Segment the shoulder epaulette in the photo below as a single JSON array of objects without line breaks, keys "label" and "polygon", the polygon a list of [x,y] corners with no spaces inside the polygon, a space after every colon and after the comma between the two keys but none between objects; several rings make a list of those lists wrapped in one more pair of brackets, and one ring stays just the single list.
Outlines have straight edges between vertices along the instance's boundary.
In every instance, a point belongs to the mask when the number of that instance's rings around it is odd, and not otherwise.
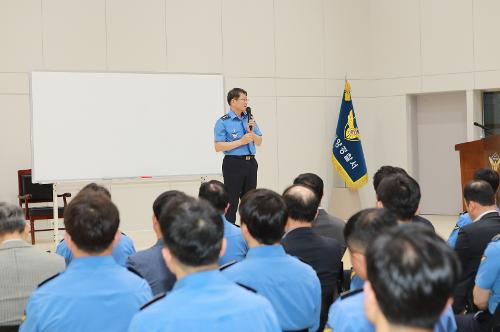
[{"label": "shoulder epaulette", "polygon": [[456,224],[453,230],[456,231],[454,230],[459,230],[460,228],[460,227],[457,223],[457,226]]},{"label": "shoulder epaulette", "polygon": [[140,310],[142,310],[154,303],[163,298],[166,296],[166,293],[164,292],[153,297],[153,299],[146,303],[142,306],[141,305]]},{"label": "shoulder epaulette", "polygon": [[363,290],[363,288],[358,288],[360,289],[356,289],[348,291],[347,291],[341,294],[340,297],[342,300],[357,294],[362,292]]},{"label": "shoulder epaulette", "polygon": [[492,239],[491,242],[495,242],[499,240],[500,240],[500,234],[495,235]]},{"label": "shoulder epaulette", "polygon": [[238,261],[235,260],[231,261],[219,267],[219,271],[222,271],[237,263],[237,262]]},{"label": "shoulder epaulette", "polygon": [[254,289],[246,285],[236,282],[237,285],[243,288],[245,288],[245,289],[254,293],[256,293],[258,292]]},{"label": "shoulder epaulette", "polygon": [[462,212],[458,215],[463,215],[467,213],[467,211],[463,211],[465,212]]},{"label": "shoulder epaulette", "polygon": [[227,114],[224,115],[219,119],[224,120],[230,119],[230,116]]},{"label": "shoulder epaulette", "polygon": [[58,273],[54,275],[41,282],[42,283],[38,284],[38,288],[45,284],[51,280],[57,277],[58,275],[59,277],[59,273]]}]

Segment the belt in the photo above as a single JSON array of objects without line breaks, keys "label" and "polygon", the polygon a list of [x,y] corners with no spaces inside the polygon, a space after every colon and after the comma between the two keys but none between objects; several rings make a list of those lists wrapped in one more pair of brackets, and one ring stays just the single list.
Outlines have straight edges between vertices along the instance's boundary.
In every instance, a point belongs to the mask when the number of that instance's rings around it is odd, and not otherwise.
[{"label": "belt", "polygon": [[253,155],[226,155],[225,157],[237,159],[250,160],[255,159],[255,156]]}]

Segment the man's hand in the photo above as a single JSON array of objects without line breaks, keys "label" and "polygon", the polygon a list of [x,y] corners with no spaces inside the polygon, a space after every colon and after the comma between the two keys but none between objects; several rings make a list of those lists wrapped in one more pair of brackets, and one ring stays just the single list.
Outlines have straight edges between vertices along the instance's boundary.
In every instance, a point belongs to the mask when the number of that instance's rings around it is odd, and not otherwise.
[{"label": "man's hand", "polygon": [[[255,122],[253,118],[252,118],[250,119],[249,119],[247,127],[247,132],[253,132],[253,131],[255,127]],[[250,126],[252,126],[252,129],[250,129]]]},{"label": "man's hand", "polygon": [[253,141],[254,140],[253,133],[247,133],[240,139],[241,143],[241,145],[245,145]]}]

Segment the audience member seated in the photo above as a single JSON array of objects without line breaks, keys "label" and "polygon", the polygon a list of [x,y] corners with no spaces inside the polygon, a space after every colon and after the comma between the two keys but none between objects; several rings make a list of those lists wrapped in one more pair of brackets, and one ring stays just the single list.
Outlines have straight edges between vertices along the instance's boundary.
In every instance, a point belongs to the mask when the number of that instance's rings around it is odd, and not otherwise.
[{"label": "audience member seated", "polygon": [[319,331],[323,331],[328,315],[328,310],[336,295],[336,287],[341,268],[342,251],[341,246],[337,240],[321,236],[315,233],[312,229],[312,223],[316,216],[319,205],[319,199],[314,192],[309,186],[299,185],[292,185],[284,191],[283,197],[287,207],[288,219],[285,229],[286,233],[282,240],[282,244],[288,254],[295,256],[312,267],[316,272],[321,283],[322,295],[322,301]]},{"label": "audience member seated", "polygon": [[[331,215],[324,209],[319,206],[318,213],[312,224],[313,231],[322,236],[333,238],[337,240],[342,247],[342,256],[344,253],[346,248],[343,231],[344,233],[345,221]],[[320,201],[320,205],[323,197],[324,189],[324,184],[322,179],[318,175],[311,173],[305,173],[299,175],[292,183],[306,185],[311,187]]]},{"label": "audience member seated", "polygon": [[[499,176],[497,172],[491,169],[487,168],[483,168],[475,171],[473,178],[475,180],[483,180],[489,183],[496,195],[499,185]],[[448,244],[454,249],[458,235],[460,229],[467,225],[472,223],[472,220],[470,216],[466,211],[460,215],[458,220],[448,239]]]},{"label": "audience member seated", "polygon": [[[368,279],[364,286],[365,298],[365,313],[369,320],[374,324],[377,331],[432,331],[440,319],[444,310],[450,305],[452,293],[460,272],[460,265],[451,248],[438,236],[430,229],[419,225],[411,224],[396,227],[378,237],[367,247],[366,252],[367,275]],[[450,327],[446,331],[455,330]]]},{"label": "audience member seated", "polygon": [[414,179],[408,175],[400,174],[393,174],[383,178],[379,184],[376,191],[377,199],[377,207],[384,207],[395,214],[400,223],[414,223],[421,224],[432,229],[434,231],[433,225],[426,219],[416,215],[420,203],[421,195],[419,184]]},{"label": "audience member seated", "polygon": [[474,309],[467,306],[472,298],[472,293],[474,281],[483,254],[488,244],[494,236],[500,233],[500,216],[496,209],[495,200],[495,194],[490,184],[482,180],[471,180],[464,188],[463,194],[467,211],[474,222],[460,229],[455,247],[455,251],[461,263],[463,272],[458,285],[454,293],[454,301],[453,306],[455,313],[461,313],[465,310],[470,311]]},{"label": "audience member seated", "polygon": [[171,190],[163,193],[157,197],[153,204],[153,214],[152,219],[153,229],[156,235],[157,241],[151,248],[141,251],[129,256],[127,263],[127,268],[145,279],[151,287],[154,296],[171,290],[176,280],[175,276],[168,268],[165,264],[162,254],[162,250],[164,246],[164,242],[162,237],[159,223],[159,219],[162,212],[163,207],[167,205],[172,199],[185,196],[185,194],[176,190]]},{"label": "audience member seated", "polygon": [[272,306],[268,300],[230,281],[218,271],[218,258],[224,253],[226,241],[223,237],[223,224],[220,217],[220,212],[215,210],[207,201],[190,198],[179,198],[171,201],[160,216],[160,225],[165,245],[163,252],[165,262],[169,268],[177,277],[177,282],[167,296],[159,296],[143,307],[141,311],[135,315],[130,326],[129,332],[144,331],[268,331],[280,331],[279,324]]},{"label": "audience member seated", "polygon": [[0,202],[0,319],[0,329],[9,326],[20,326],[22,315],[28,298],[39,283],[64,269],[64,260],[57,255],[41,252],[32,247],[28,242],[30,227],[26,222],[24,214],[20,207],[10,204]]},{"label": "audience member seated", "polygon": [[321,303],[321,286],[315,271],[309,266],[295,257],[286,254],[280,242],[287,220],[286,206],[281,196],[272,191],[264,189],[259,189],[248,192],[243,198],[239,206],[242,233],[250,247],[246,259],[223,270],[223,274],[231,280],[248,286],[256,290],[258,294],[265,296],[273,305],[282,330],[287,331],[307,330],[311,332],[316,332],[319,326]]},{"label": "audience member seated", "polygon": [[[113,249],[112,255],[118,264],[126,268],[127,257],[136,252],[132,239],[125,234],[121,233],[120,239],[117,245]],[[106,188],[95,183],[90,183],[80,190],[78,195],[82,195],[86,194],[90,192],[98,192],[107,196],[111,201],[111,194]],[[66,243],[64,239],[59,242],[56,248],[56,253],[60,255],[65,258],[66,265],[69,265],[73,258],[73,254]]]},{"label": "audience member seated", "polygon": [[199,197],[206,200],[219,212],[224,223],[224,237],[227,243],[225,254],[219,258],[219,264],[223,265],[234,261],[238,262],[244,259],[248,250],[248,246],[243,237],[240,228],[236,225],[228,221],[224,216],[229,208],[229,198],[227,192],[223,183],[216,180],[212,180],[208,182],[202,183],[199,189]]},{"label": "audience member seated", "polygon": [[[373,184],[376,194],[378,191],[378,187],[383,179],[395,175],[401,175],[408,176],[412,180],[410,184],[408,184],[412,190],[412,195],[403,193],[405,196],[402,200],[398,202],[394,202],[395,205],[406,204],[414,204],[413,200],[417,200],[416,207],[410,219],[405,222],[413,222],[422,224],[430,228],[435,229],[431,222],[425,218],[418,215],[418,211],[420,200],[420,188],[418,182],[411,178],[405,170],[399,167],[387,166],[382,166],[374,175],[373,180]],[[398,190],[405,190],[405,185]],[[393,197],[392,199],[397,199],[397,197]]]},{"label": "audience member seated", "polygon": [[26,307],[26,319],[21,326],[20,331],[70,331],[74,332],[85,331],[126,331],[132,317],[139,310],[140,306],[152,298],[151,290],[146,281],[117,264],[111,255],[113,244],[118,243],[120,237],[119,226],[119,211],[105,194],[92,192],[84,195],[78,195],[68,205],[64,213],[65,239],[75,258],[64,272],[43,282],[31,296]]},{"label": "audience member seated", "polygon": [[[397,219],[395,215],[386,209],[365,209],[355,214],[348,220],[345,230],[345,236],[354,271],[360,280],[360,288],[344,293],[331,307],[329,311],[328,324],[335,332],[365,332],[375,331],[375,326],[367,320],[365,313],[365,299],[366,295],[363,290],[364,282],[367,278],[366,263],[367,247],[376,239],[398,225]],[[448,307],[433,330],[440,332],[452,332],[456,331],[455,321],[451,307]]]}]

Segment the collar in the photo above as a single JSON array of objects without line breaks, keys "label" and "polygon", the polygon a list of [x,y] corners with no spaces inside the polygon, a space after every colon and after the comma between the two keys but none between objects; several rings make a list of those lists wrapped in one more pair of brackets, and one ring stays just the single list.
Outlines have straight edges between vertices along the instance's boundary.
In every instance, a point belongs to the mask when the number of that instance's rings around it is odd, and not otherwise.
[{"label": "collar", "polygon": [[110,254],[106,256],[87,256],[78,258],[74,258],[69,264],[68,269],[95,269],[104,266],[117,266],[115,259]]},{"label": "collar", "polygon": [[[231,120],[236,119],[234,118],[240,119],[232,109],[227,113],[230,116]],[[245,111],[242,113],[241,120],[247,117],[247,112]]]},{"label": "collar", "polygon": [[276,257],[283,256],[287,255],[282,245],[259,245],[261,246],[254,247],[249,249],[246,256],[248,258],[271,257]]},{"label": "collar", "polygon": [[163,247],[164,246],[164,242],[163,238],[159,238],[155,244],[154,246],[159,246]]},{"label": "collar", "polygon": [[493,210],[489,210],[483,213],[474,220],[473,222],[475,222],[479,220],[485,216],[486,215],[490,213],[497,213],[498,215],[498,211],[495,209],[491,209]]},{"label": "collar", "polygon": [[27,247],[31,247],[31,245],[30,245],[23,240],[21,239],[10,239],[5,241],[0,244],[0,248],[4,249],[11,248]]},{"label": "collar", "polygon": [[195,272],[187,275],[182,278],[176,282],[173,288],[173,291],[178,290],[184,288],[201,288],[213,284],[220,284],[226,280],[225,278],[219,270],[207,270],[209,271]]}]

